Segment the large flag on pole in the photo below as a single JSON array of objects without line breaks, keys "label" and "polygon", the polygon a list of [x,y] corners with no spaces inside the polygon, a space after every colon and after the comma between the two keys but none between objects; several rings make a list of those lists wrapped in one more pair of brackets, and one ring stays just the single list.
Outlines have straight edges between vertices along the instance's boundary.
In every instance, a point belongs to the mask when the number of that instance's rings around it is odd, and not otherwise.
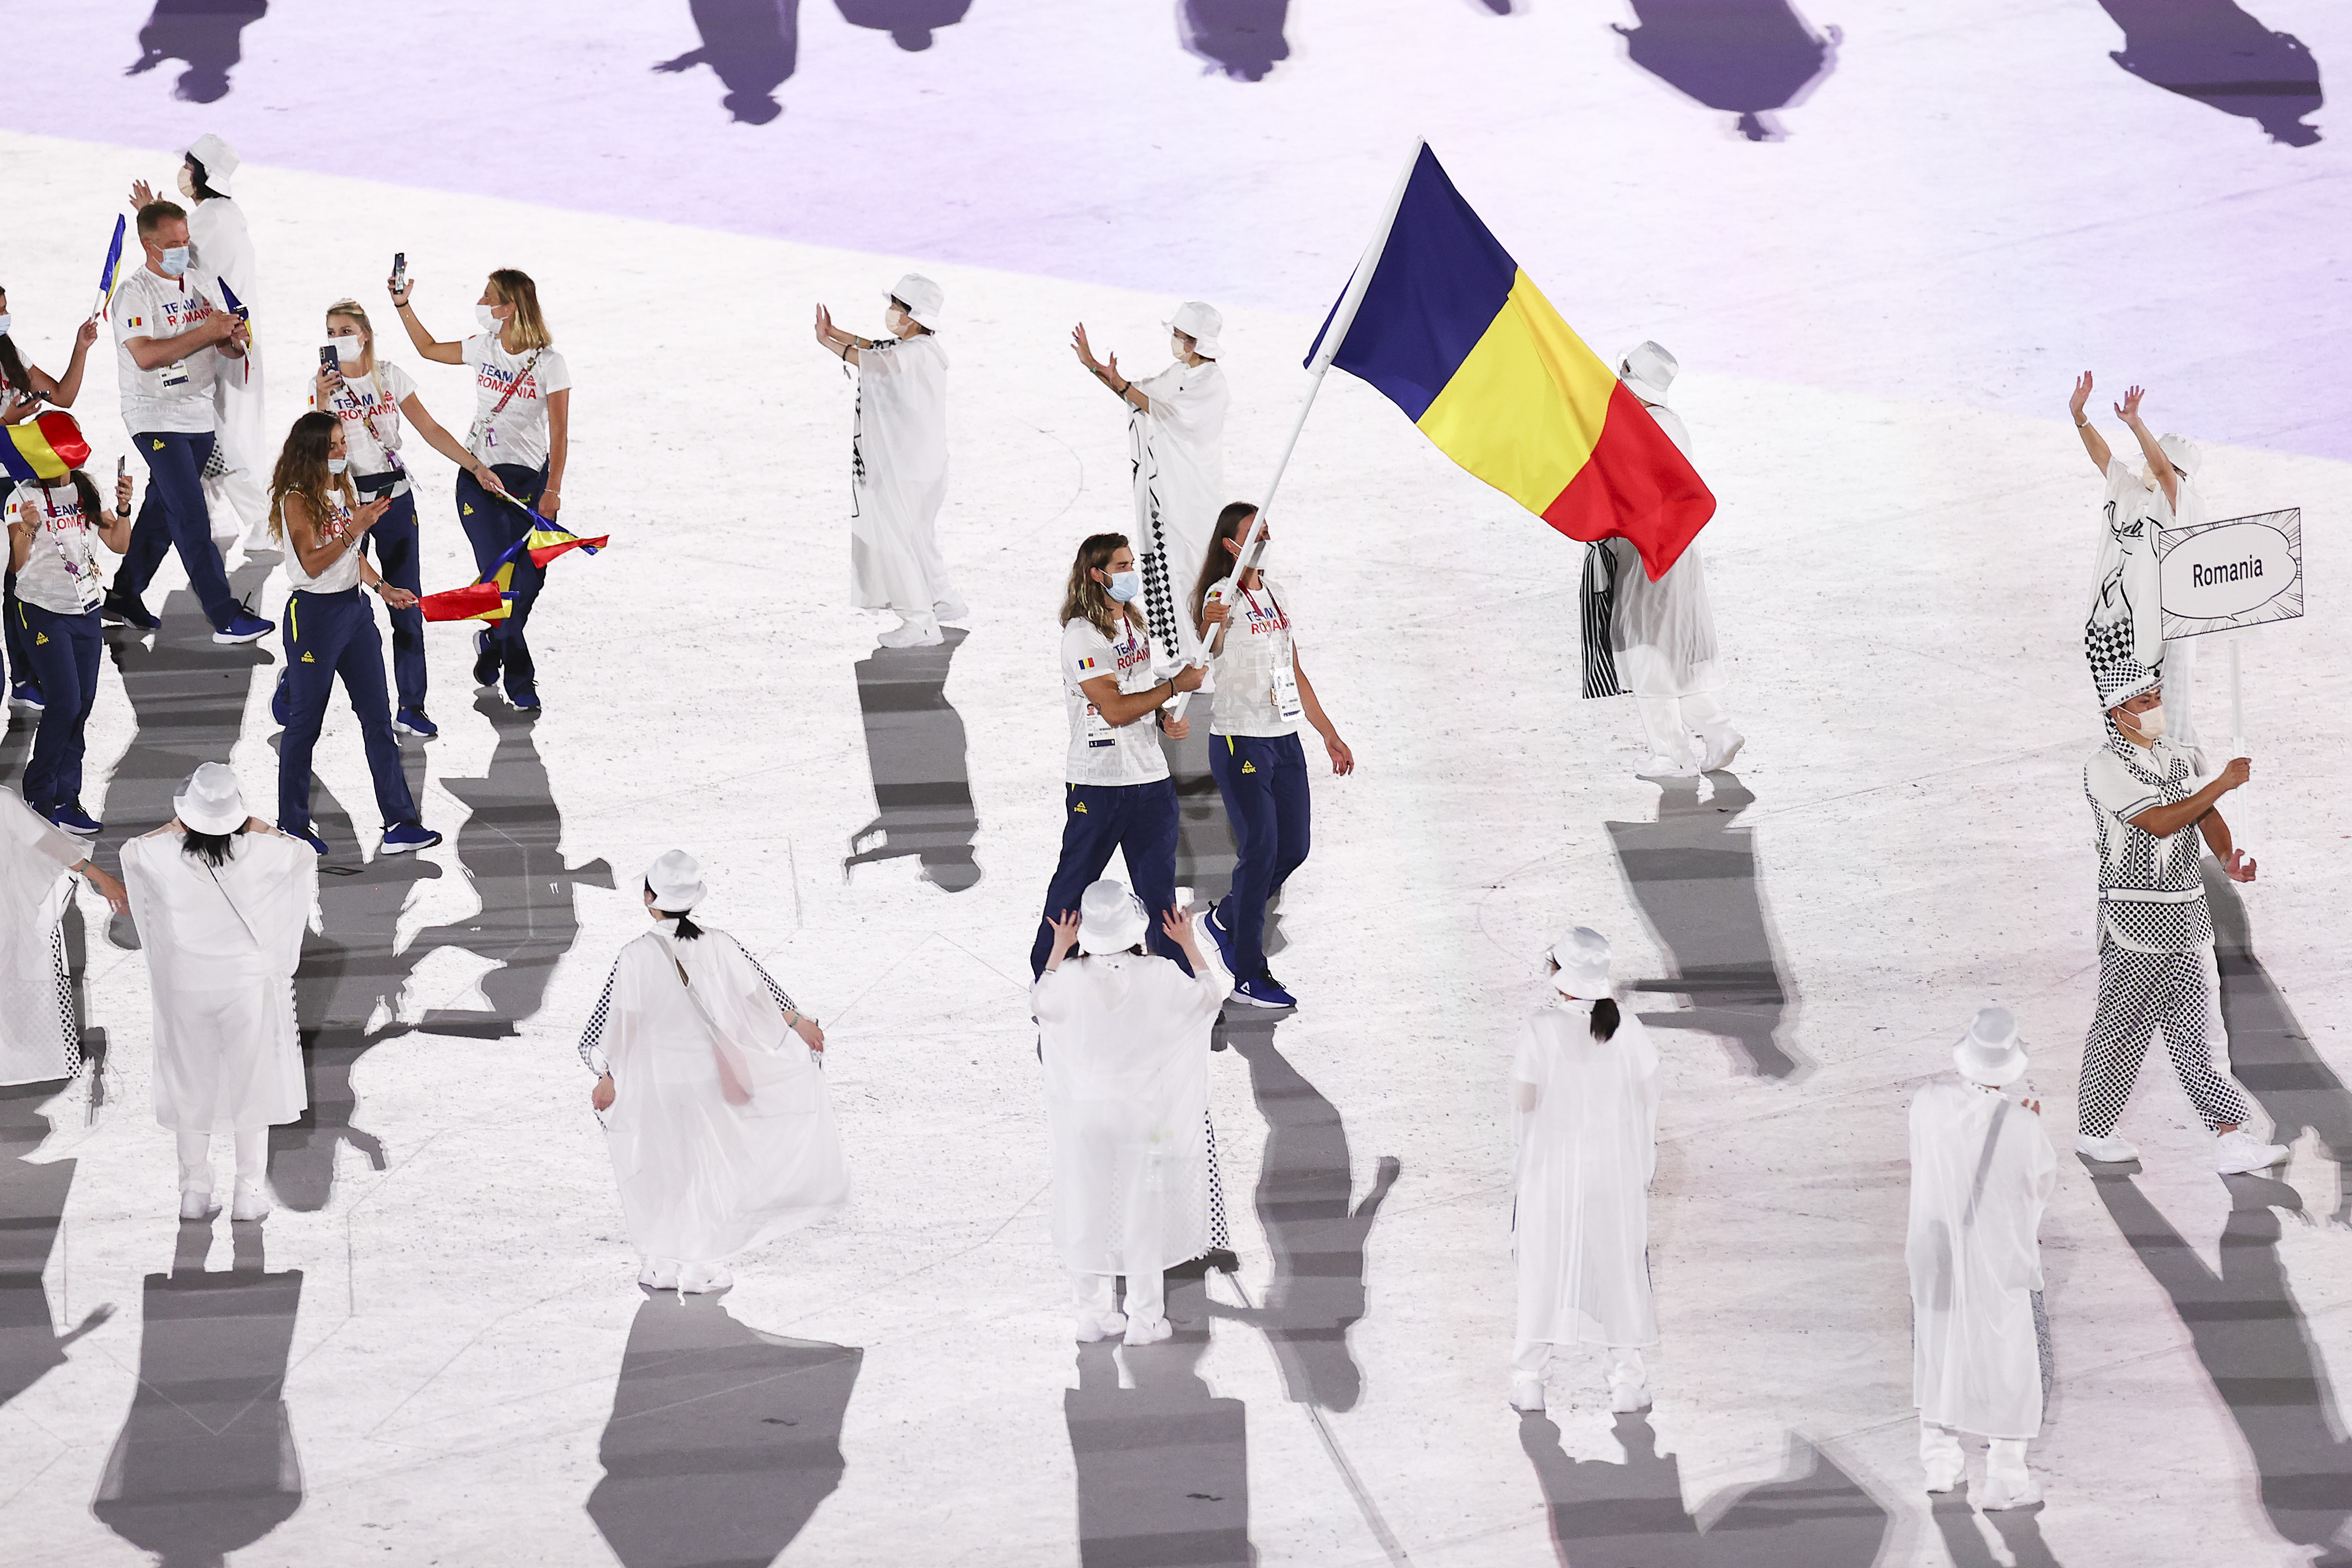
[{"label": "large flag on pole", "polygon": [[[1621,536],[1635,546],[1652,580],[1661,578],[1715,511],[1715,498],[1691,465],[1635,397],[1564,321],[1458,193],[1431,150],[1423,145],[1404,183],[1390,226],[1360,265],[1348,293],[1361,292],[1352,314],[1340,320],[1348,295],[1336,304],[1306,362],[1312,368],[1319,356],[1370,383],[1395,403],[1451,458],[1570,538],[1588,542]],[[1325,343],[1339,319],[1337,344]]]}]

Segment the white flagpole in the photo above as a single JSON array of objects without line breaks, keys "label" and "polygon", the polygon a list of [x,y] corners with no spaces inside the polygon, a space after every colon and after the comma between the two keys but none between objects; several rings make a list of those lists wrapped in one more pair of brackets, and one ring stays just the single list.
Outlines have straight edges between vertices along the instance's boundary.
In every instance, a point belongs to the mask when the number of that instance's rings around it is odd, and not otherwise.
[{"label": "white flagpole", "polygon": [[[1260,538],[1270,505],[1293,454],[1320,386],[1358,312],[1383,252],[1426,139],[1417,137],[1370,241],[1319,343],[1310,368],[1310,382],[1279,458],[1251,521],[1240,539],[1235,571],[1213,588],[1205,600],[1212,602],[1227,601],[1240,576],[1255,568],[1263,549]],[[1222,647],[1226,625],[1221,623],[1212,643],[1202,647],[1188,663],[1202,667]],[[1171,718],[1182,718],[1191,693],[1178,693],[1165,707]]]}]

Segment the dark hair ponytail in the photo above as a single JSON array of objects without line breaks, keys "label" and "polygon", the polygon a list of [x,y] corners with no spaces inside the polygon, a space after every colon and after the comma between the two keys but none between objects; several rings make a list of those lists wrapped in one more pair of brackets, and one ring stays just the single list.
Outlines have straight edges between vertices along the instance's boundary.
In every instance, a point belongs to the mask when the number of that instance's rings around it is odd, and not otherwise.
[{"label": "dark hair ponytail", "polygon": [[1620,1009],[1616,1001],[1610,998],[1601,998],[1593,1002],[1591,1019],[1591,1033],[1596,1040],[1605,1042],[1613,1038],[1621,1020]]},{"label": "dark hair ponytail", "polygon": [[5,377],[6,385],[22,393],[30,394],[32,390],[28,374],[12,334],[0,332],[0,377]]},{"label": "dark hair ponytail", "polygon": [[[703,930],[690,919],[687,912],[661,910],[656,905],[656,913],[661,918],[677,922],[677,936],[681,940],[697,940],[703,935]],[[655,895],[648,878],[645,884],[646,897],[651,900]]]},{"label": "dark hair ponytail", "polygon": [[215,870],[228,863],[236,837],[247,830],[241,825],[230,832],[218,834],[200,832],[192,829],[184,829],[183,852],[204,861]]}]

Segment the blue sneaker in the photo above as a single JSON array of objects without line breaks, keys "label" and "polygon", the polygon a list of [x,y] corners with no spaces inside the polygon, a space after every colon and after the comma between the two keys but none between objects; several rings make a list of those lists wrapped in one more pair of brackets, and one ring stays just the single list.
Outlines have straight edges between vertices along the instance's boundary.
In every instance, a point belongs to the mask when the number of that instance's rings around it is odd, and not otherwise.
[{"label": "blue sneaker", "polygon": [[56,807],[47,814],[52,824],[69,833],[88,837],[101,832],[103,824],[88,814],[77,800]]},{"label": "blue sneaker", "polygon": [[126,624],[140,630],[155,630],[161,622],[145,605],[137,592],[120,587],[108,590],[101,603],[101,617],[104,623]]},{"label": "blue sneaker", "polygon": [[37,685],[28,682],[16,684],[11,689],[8,700],[10,706],[33,713],[39,713],[45,710],[45,702]]},{"label": "blue sneaker", "polygon": [[404,853],[432,847],[443,841],[443,836],[415,822],[392,824],[383,831],[381,845],[382,852],[387,854]]},{"label": "blue sneaker", "polygon": [[291,716],[289,684],[287,671],[281,668],[274,688],[270,705],[270,713],[273,720],[281,729],[289,725]]},{"label": "blue sneaker", "polygon": [[260,618],[241,610],[233,615],[228,627],[214,632],[212,641],[221,644],[248,644],[257,641],[274,629],[274,622]]},{"label": "blue sneaker", "polygon": [[486,627],[472,634],[475,660],[473,670],[474,683],[478,688],[490,688],[497,685],[501,662],[499,653],[491,644],[491,631]]},{"label": "blue sneaker", "polygon": [[324,840],[311,825],[299,829],[291,828],[280,822],[279,831],[310,845],[319,856],[323,857],[328,853],[328,847]]},{"label": "blue sneaker", "polygon": [[1250,1006],[1269,1009],[1292,1009],[1297,1005],[1295,998],[1269,977],[1262,977],[1237,984],[1232,994],[1232,998]]},{"label": "blue sneaker", "polygon": [[1213,905],[1201,923],[1208,932],[1215,945],[1223,965],[1229,974],[1234,971],[1233,936],[1222,925],[1218,916],[1218,907]]},{"label": "blue sneaker", "polygon": [[519,713],[535,716],[542,711],[540,698],[535,690],[518,694],[509,694],[508,699],[511,707]]},{"label": "blue sneaker", "polygon": [[438,728],[418,707],[400,706],[392,724],[395,733],[409,735],[424,739],[437,737]]}]

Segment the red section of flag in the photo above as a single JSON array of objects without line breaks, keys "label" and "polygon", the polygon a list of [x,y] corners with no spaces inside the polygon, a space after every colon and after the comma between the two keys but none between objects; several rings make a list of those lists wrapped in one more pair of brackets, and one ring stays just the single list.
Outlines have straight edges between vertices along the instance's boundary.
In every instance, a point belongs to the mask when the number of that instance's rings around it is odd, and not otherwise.
[{"label": "red section of flag", "polygon": [[453,621],[475,618],[499,609],[503,601],[501,591],[496,582],[482,582],[457,589],[421,596],[420,604],[426,621]]},{"label": "red section of flag", "polygon": [[1541,514],[1546,521],[1569,538],[1591,543],[1615,535],[1633,544],[1652,581],[1662,578],[1716,511],[1716,498],[1663,428],[1622,382],[1612,389],[1601,438],[1581,470]]},{"label": "red section of flag", "polygon": [[554,559],[569,550],[579,548],[600,549],[605,546],[609,536],[599,536],[592,538],[573,538],[553,545],[533,548],[528,553],[534,565],[543,568]]},{"label": "red section of flag", "polygon": [[88,462],[91,448],[74,418],[68,413],[54,411],[38,415],[32,423],[38,428],[52,452],[68,469],[79,467]]}]

